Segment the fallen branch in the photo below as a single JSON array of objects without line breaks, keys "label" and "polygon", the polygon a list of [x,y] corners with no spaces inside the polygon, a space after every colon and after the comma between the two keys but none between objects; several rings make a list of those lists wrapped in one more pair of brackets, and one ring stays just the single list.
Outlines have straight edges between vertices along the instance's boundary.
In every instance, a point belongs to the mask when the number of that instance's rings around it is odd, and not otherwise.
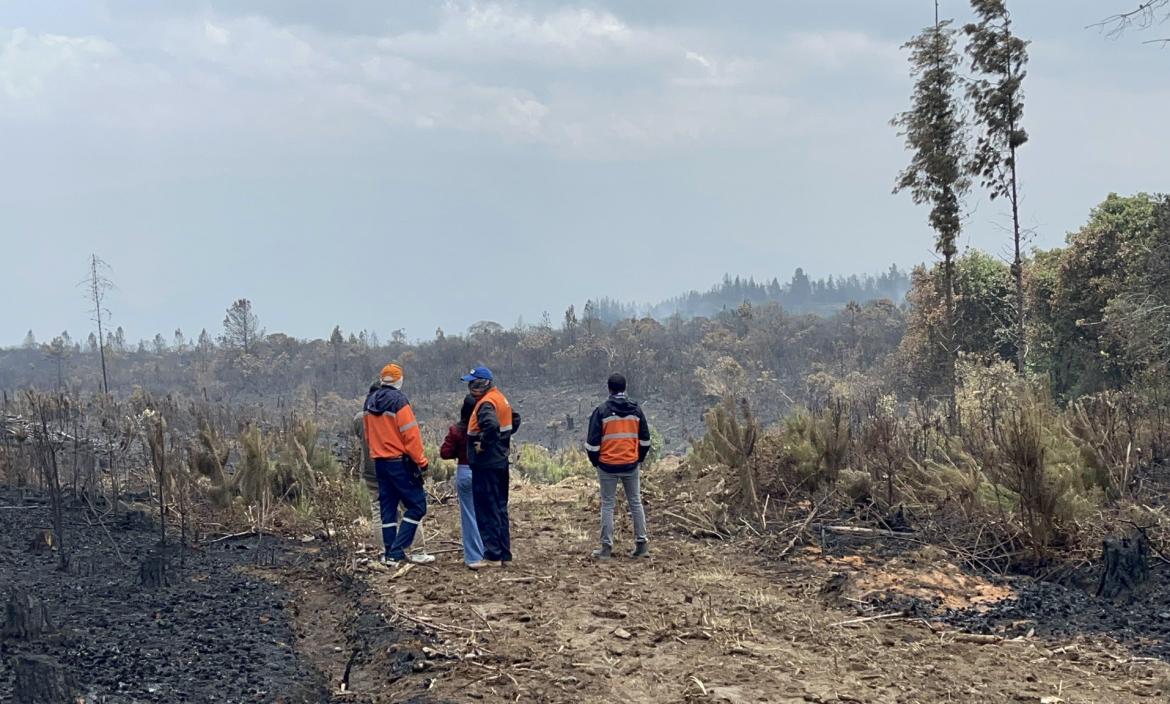
[{"label": "fallen branch", "polygon": [[889,537],[910,540],[918,543],[917,539],[910,537],[907,533],[881,529],[846,526],[820,525],[821,530],[832,533],[850,535],[859,535],[870,536]]},{"label": "fallen branch", "polygon": [[686,523],[691,529],[700,533],[710,535],[721,540],[727,540],[728,537],[712,527],[708,528],[695,520],[670,511],[663,511],[663,514],[670,516]]},{"label": "fallen branch", "polygon": [[789,541],[785,547],[777,556],[776,560],[783,560],[793,550],[796,544],[801,537],[808,529],[817,516],[821,507],[826,499],[822,499],[819,503],[812,507],[809,514]]},{"label": "fallen branch", "polygon": [[473,607],[469,607],[472,612],[477,617],[482,621],[487,628],[489,633],[490,634],[494,635],[494,631],[491,626],[484,614],[481,614],[478,609]]},{"label": "fallen branch", "polygon": [[206,542],[208,545],[230,540],[252,537],[261,537],[265,535],[272,537],[278,537],[274,534],[266,531],[258,531],[253,529],[247,531],[226,535]]},{"label": "fallen branch", "polygon": [[388,606],[394,616],[426,628],[447,633],[475,633],[474,629],[469,629],[458,626],[448,625],[437,622],[433,622],[412,616],[398,609],[391,605]]},{"label": "fallen branch", "polygon": [[866,617],[852,619],[831,624],[830,627],[835,627],[858,624],[882,620],[898,618],[903,618],[907,616],[905,611],[889,613]]},{"label": "fallen branch", "polygon": [[1000,636],[985,634],[960,633],[953,634],[953,640],[956,642],[961,642],[977,644],[997,644],[1007,642],[1005,638]]}]

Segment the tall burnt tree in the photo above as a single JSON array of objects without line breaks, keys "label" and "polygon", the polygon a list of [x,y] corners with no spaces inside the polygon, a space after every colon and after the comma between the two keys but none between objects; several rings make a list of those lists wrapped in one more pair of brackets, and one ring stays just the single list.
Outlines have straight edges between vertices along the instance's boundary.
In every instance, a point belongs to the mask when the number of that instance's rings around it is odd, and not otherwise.
[{"label": "tall burnt tree", "polygon": [[109,311],[105,306],[105,299],[108,291],[114,287],[112,282],[108,277],[109,265],[95,254],[91,254],[89,265],[89,274],[82,283],[85,287],[87,297],[92,306],[89,311],[97,327],[96,339],[101,362],[102,382],[102,388],[103,394],[109,394],[105,336],[103,332],[103,320],[109,320]]},{"label": "tall burnt tree", "polygon": [[1022,82],[1026,75],[1027,42],[1013,34],[1010,15],[1005,0],[972,0],[971,4],[978,21],[965,26],[964,31],[968,40],[967,51],[975,77],[968,83],[967,92],[973,106],[975,121],[981,129],[969,168],[989,192],[991,199],[1007,198],[1011,210],[1014,253],[1012,263],[1016,292],[1015,326],[1017,341],[1016,367],[1024,372],[1027,349],[1026,340],[1026,313],[1023,276],[1022,243],[1024,234],[1020,225],[1017,150],[1028,141],[1028,135],[1022,126],[1023,106]]},{"label": "tall burnt tree", "polygon": [[916,79],[910,109],[892,119],[912,156],[910,163],[899,175],[894,192],[909,191],[916,204],[930,204],[929,222],[936,234],[935,249],[943,258],[943,277],[945,317],[942,343],[946,351],[945,374],[950,398],[954,396],[956,344],[954,288],[957,242],[961,229],[961,203],[970,185],[964,166],[967,156],[963,108],[958,94],[959,78],[957,72],[959,57],[955,49],[955,32],[949,20],[940,21],[936,1],[934,23],[903,46],[910,51],[911,74]]}]

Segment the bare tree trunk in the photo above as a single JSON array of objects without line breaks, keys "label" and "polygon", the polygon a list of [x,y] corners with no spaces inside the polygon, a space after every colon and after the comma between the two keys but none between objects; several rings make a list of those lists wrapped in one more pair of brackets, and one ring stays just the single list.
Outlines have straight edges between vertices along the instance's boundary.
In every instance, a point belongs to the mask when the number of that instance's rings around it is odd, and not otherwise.
[{"label": "bare tree trunk", "polygon": [[945,317],[946,361],[945,377],[947,386],[947,415],[949,424],[952,431],[957,431],[959,427],[959,421],[956,394],[957,379],[956,374],[957,344],[957,326],[954,296],[955,289],[954,280],[954,255],[949,251],[944,254]]},{"label": "bare tree trunk", "polygon": [[1021,242],[1021,233],[1018,203],[1018,182],[1016,160],[1016,149],[1013,145],[1011,149],[1010,166],[1010,180],[1014,246],[1014,257],[1012,267],[1014,277],[1017,309],[1016,332],[1017,341],[1016,360],[1017,370],[1022,373],[1025,371],[1025,365],[1027,345],[1026,334],[1026,311],[1023,280]]}]

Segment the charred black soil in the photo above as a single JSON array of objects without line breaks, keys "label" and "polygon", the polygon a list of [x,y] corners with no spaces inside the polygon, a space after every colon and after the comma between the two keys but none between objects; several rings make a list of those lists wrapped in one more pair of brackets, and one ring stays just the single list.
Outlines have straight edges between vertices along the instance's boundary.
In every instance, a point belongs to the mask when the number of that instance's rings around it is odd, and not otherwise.
[{"label": "charred black soil", "polygon": [[186,552],[184,567],[175,553],[170,556],[170,585],[150,590],[139,585],[139,563],[158,552],[159,535],[150,524],[133,529],[110,517],[104,530],[86,509],[76,506],[65,509],[65,544],[72,568],[61,572],[55,551],[30,552],[29,541],[51,525],[48,506],[39,502],[18,506],[16,492],[0,493],[0,591],[6,601],[13,592],[26,593],[46,603],[55,632],[32,640],[4,639],[0,661],[0,701],[12,698],[13,676],[10,663],[18,654],[44,655],[59,662],[88,702],[284,702],[288,704],[329,701],[330,689],[326,678],[298,656],[290,593],[262,573],[279,570],[303,557],[294,546],[279,546],[275,551],[263,550],[268,569],[258,568],[255,541],[224,541]]}]

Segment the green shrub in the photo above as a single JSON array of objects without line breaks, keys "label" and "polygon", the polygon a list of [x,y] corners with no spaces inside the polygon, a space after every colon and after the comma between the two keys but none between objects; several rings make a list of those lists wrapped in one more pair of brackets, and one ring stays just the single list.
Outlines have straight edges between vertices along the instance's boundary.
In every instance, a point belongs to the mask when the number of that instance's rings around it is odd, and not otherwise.
[{"label": "green shrub", "polygon": [[556,483],[571,476],[593,476],[596,472],[583,452],[572,450],[562,450],[555,453],[542,446],[530,443],[522,443],[512,463],[513,469],[522,476],[533,481],[543,483]]}]

